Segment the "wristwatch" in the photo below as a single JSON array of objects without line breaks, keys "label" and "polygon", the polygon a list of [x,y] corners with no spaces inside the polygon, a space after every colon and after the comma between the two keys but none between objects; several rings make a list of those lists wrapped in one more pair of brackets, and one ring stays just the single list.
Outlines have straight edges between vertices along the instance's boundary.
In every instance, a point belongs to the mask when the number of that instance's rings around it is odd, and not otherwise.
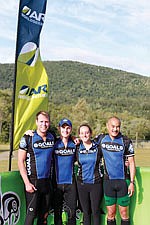
[{"label": "wristwatch", "polygon": [[135,185],[135,181],[134,180],[132,181],[129,182]]}]

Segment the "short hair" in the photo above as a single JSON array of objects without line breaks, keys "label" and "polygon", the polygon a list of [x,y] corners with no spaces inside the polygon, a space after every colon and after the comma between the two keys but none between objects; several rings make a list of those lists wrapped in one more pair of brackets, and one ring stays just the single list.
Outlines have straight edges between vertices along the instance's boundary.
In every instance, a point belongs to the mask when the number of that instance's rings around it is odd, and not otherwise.
[{"label": "short hair", "polygon": [[119,121],[121,125],[121,119],[119,117],[115,116],[112,116],[108,118],[107,122],[108,124],[111,119],[115,119]]},{"label": "short hair", "polygon": [[38,116],[41,115],[45,116],[50,122],[50,116],[48,112],[46,111],[39,111],[36,115],[36,120],[38,120]]},{"label": "short hair", "polygon": [[88,127],[91,134],[92,134],[92,129],[88,123],[84,123],[80,125],[78,129],[78,134],[80,134],[80,128],[84,126]]}]

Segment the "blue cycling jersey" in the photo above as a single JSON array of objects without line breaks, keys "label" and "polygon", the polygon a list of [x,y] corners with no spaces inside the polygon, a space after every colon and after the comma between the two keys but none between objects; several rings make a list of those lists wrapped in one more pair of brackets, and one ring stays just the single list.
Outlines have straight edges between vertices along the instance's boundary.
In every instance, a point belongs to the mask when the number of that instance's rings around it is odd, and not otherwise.
[{"label": "blue cycling jersey", "polygon": [[78,148],[77,152],[78,170],[78,180],[82,181],[80,182],[83,183],[96,183],[100,182],[103,175],[102,174],[102,166],[101,168],[102,156],[101,151],[100,151],[97,143],[93,141],[92,142],[92,147],[88,150],[87,151],[82,141]]},{"label": "blue cycling jersey", "polygon": [[76,147],[74,143],[70,137],[67,144],[67,147],[65,147],[63,142],[61,138],[59,138],[55,144],[54,147],[55,168],[56,176],[56,180],[57,184],[72,184],[73,179],[74,175],[74,169],[75,153]]},{"label": "blue cycling jersey", "polygon": [[49,178],[50,174],[50,170],[51,166],[53,149],[54,143],[54,139],[53,135],[49,132],[47,132],[46,141],[43,140],[41,136],[38,135],[36,131],[35,131],[33,136],[25,135],[22,137],[20,143],[19,148],[23,150],[27,151],[26,165],[27,173],[29,177],[34,179]]},{"label": "blue cycling jersey", "polygon": [[114,137],[113,141],[107,133],[101,140],[100,143],[103,155],[105,168],[105,174],[108,179],[125,179],[129,177],[129,174],[127,169],[125,165],[125,161],[127,157],[130,157],[134,155],[134,151],[132,143],[130,139],[129,138],[129,142],[130,140],[128,148],[125,147],[125,145],[122,134],[119,134],[115,139]]}]

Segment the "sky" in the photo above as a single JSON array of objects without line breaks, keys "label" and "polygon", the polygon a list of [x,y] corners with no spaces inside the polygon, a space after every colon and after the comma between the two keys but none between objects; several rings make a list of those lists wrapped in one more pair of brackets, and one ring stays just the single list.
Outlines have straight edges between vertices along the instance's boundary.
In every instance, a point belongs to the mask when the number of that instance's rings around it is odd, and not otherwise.
[{"label": "sky", "polygon": [[[103,66],[135,73],[146,76],[150,76],[150,0],[78,0],[47,0],[47,5],[45,21],[40,36],[40,49],[42,60],[56,61],[65,60],[70,60],[77,61],[94,65]],[[0,63],[14,63],[15,59],[16,43],[18,16],[19,0],[0,0],[0,14],[1,18],[0,23],[1,30],[0,35]]]}]

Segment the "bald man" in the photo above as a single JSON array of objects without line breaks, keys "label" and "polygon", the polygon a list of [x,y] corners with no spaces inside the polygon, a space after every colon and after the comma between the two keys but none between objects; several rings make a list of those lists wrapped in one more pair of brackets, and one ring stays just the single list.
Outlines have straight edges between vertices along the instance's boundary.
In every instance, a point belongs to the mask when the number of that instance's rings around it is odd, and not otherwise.
[{"label": "bald man", "polygon": [[[107,209],[107,225],[116,225],[116,219],[115,221],[116,212],[116,208],[118,204],[121,219],[121,225],[129,225],[130,223],[128,211],[128,207],[130,203],[130,198],[134,192],[134,183],[135,173],[136,169],[135,168],[134,151],[132,143],[130,139],[125,136],[121,134],[120,130],[121,126],[121,121],[118,117],[112,116],[114,117],[109,118],[106,124],[108,132],[108,134],[98,136],[97,139],[99,142],[103,154],[104,162],[104,193],[105,201]],[[126,159],[128,159],[128,168],[126,165]]]}]

